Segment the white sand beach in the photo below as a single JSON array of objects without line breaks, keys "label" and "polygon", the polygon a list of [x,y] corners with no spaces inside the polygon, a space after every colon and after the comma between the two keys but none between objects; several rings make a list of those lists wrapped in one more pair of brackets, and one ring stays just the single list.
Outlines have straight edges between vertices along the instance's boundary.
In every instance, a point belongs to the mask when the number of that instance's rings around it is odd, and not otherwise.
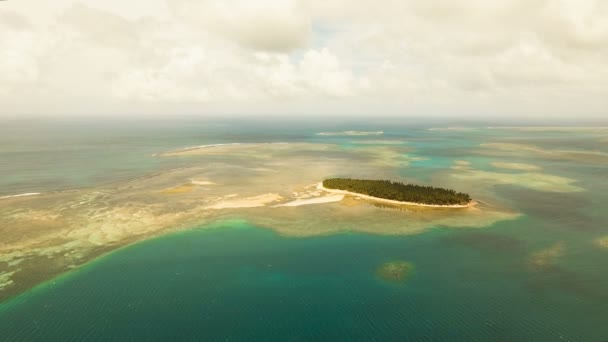
[{"label": "white sand beach", "polygon": [[332,193],[348,195],[355,196],[360,198],[384,203],[400,205],[416,206],[438,208],[469,208],[474,206],[478,203],[476,201],[472,201],[465,205],[436,205],[420,203],[412,202],[408,202],[392,200],[370,196],[358,193],[341,190],[331,189],[324,187],[322,182],[317,184],[317,189],[327,192]]},{"label": "white sand beach", "polygon": [[274,207],[293,207],[305,205],[318,204],[326,203],[337,202],[341,201],[345,196],[341,194],[336,195],[332,195],[320,197],[311,198],[307,199],[300,199],[285,203],[273,206]]}]

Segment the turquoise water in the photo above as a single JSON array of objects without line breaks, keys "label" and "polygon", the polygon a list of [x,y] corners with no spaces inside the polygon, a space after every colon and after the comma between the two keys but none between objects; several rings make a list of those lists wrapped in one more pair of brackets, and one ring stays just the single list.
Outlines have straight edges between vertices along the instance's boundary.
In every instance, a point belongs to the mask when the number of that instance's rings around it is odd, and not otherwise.
[{"label": "turquoise water", "polygon": [[[403,237],[350,234],[304,239],[284,238],[239,221],[217,223],[215,229],[190,231],[153,240],[118,251],[73,274],[34,290],[0,307],[0,330],[6,341],[63,341],[67,340],[112,341],[142,340],[153,341],[180,340],[352,340],[539,341],[599,341],[608,335],[608,328],[605,324],[606,303],[598,303],[595,309],[575,297],[551,292],[537,293],[517,271],[522,242],[505,234],[523,223],[518,221],[497,225],[488,232],[461,235],[440,229],[428,234]],[[416,268],[406,283],[400,284],[385,282],[374,274],[378,265],[396,258],[413,262]],[[494,241],[493,247],[485,250],[474,247],[476,240]],[[568,314],[564,315],[563,306],[568,306]],[[481,257],[492,253],[491,260]]]},{"label": "turquoise water", "polygon": [[[154,158],[153,153],[189,146],[221,143],[294,141],[332,143],[354,150],[371,145],[382,146],[382,140],[394,140],[411,149],[406,156],[423,158],[397,170],[403,177],[427,182],[458,160],[468,160],[475,169],[496,171],[491,162],[499,161],[539,165],[544,173],[575,179],[585,191],[573,193],[544,192],[512,184],[493,186],[493,192],[523,216],[478,229],[435,228],[422,234],[406,236],[382,236],[348,233],[310,238],[288,238],[238,220],[223,222],[129,246],[0,304],[0,340],[15,341],[245,340],[512,341],[601,341],[608,340],[608,275],[604,271],[608,262],[608,251],[593,245],[594,239],[608,234],[608,188],[606,163],[591,159],[571,160],[522,154],[493,157],[475,151],[484,142],[523,143],[554,150],[608,151],[601,135],[584,132],[520,132],[496,130],[428,131],[429,125],[333,123],[329,125],[262,122],[232,123],[183,119],[179,120],[121,121],[15,122],[0,127],[0,196],[24,192],[39,192],[95,185],[188,165],[198,160]],[[375,276],[376,267],[391,260],[408,260],[416,268],[404,284],[387,282]],[[565,243],[565,251],[549,268],[530,270],[530,256],[557,243]],[[345,130],[385,130],[384,136],[318,136],[314,133]],[[520,171],[499,170],[506,174]]]}]

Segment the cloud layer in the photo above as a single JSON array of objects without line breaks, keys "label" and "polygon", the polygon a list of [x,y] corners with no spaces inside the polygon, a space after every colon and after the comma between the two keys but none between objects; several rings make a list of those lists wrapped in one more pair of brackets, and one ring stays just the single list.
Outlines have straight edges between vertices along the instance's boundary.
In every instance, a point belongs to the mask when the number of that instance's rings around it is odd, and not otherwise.
[{"label": "cloud layer", "polygon": [[40,5],[31,0],[0,2],[0,116],[35,114],[104,114],[109,112],[170,114],[176,111],[200,114],[237,113],[275,111],[290,115],[309,111],[366,114],[505,115],[537,116],[551,118],[572,115],[593,118],[607,117],[608,99],[608,2],[599,0],[543,0],[389,1],[380,3],[376,1],[218,0],[133,1],[61,0]]}]

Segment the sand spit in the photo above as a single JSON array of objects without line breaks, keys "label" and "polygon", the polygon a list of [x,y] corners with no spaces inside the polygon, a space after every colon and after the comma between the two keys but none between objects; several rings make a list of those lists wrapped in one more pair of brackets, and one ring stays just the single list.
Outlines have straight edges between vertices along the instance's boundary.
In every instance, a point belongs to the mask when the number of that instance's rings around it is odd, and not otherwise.
[{"label": "sand spit", "polygon": [[337,202],[341,201],[344,197],[344,195],[332,195],[326,196],[307,199],[300,199],[282,204],[276,205],[273,207],[293,207],[305,205],[317,204]]},{"label": "sand spit", "polygon": [[262,207],[268,204],[274,202],[279,201],[284,198],[277,193],[268,193],[266,194],[244,198],[238,198],[227,200],[221,201],[217,203],[207,207],[207,209],[224,209],[243,208],[247,208]]},{"label": "sand spit", "polygon": [[316,189],[331,193],[349,195],[377,202],[399,205],[415,206],[435,208],[469,208],[474,206],[478,203],[476,201],[472,201],[465,205],[436,205],[420,203],[412,202],[408,202],[392,200],[370,196],[358,193],[341,190],[332,189],[324,187],[322,182],[319,182]]}]

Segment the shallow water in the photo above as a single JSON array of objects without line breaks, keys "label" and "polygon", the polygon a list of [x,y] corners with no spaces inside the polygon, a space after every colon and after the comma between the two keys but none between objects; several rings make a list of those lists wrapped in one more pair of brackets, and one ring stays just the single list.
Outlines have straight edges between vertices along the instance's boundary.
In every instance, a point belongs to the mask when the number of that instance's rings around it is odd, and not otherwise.
[{"label": "shallow water", "polygon": [[[564,291],[551,285],[550,281],[573,282],[574,287],[581,280],[567,274],[530,276],[525,270],[526,242],[512,235],[528,222],[524,219],[494,226],[484,232],[458,232],[439,230],[422,235],[402,237],[353,234],[311,238],[285,238],[241,221],[217,223],[213,229],[200,229],[152,240],[114,253],[73,274],[34,290],[4,305],[0,310],[0,332],[10,341],[84,339],[98,341],[129,340],[371,340],[521,340],[552,341],[556,340],[587,341],[600,340],[608,334],[605,324],[606,297],[594,291],[605,291],[598,283]],[[404,283],[387,282],[377,277],[376,268],[390,260],[407,260],[416,267]]]},{"label": "shallow water", "polygon": [[[465,340],[601,341],[608,338],[608,275],[603,271],[608,261],[608,250],[598,240],[608,235],[608,170],[606,130],[537,130],[503,129],[431,130],[427,127],[390,125],[383,127],[306,125],[269,130],[261,123],[247,127],[218,123],[182,122],[164,128],[162,123],[87,136],[79,126],[55,144],[50,144],[66,127],[38,127],[37,137],[10,135],[11,144],[1,144],[0,156],[14,161],[1,166],[11,176],[0,180],[0,195],[90,186],[179,167],[197,166],[196,172],[182,171],[187,179],[198,172],[224,184],[226,193],[252,191],[247,197],[269,192],[275,181],[288,192],[299,179],[306,183],[337,170],[327,165],[344,165],[340,175],[375,177],[401,176],[403,180],[451,187],[518,215],[505,219],[481,219],[457,213],[398,210],[346,201],[290,208],[235,209],[218,222],[136,244],[103,257],[0,304],[0,333],[8,341],[119,340],[427,340]],[[151,156],[187,146],[234,142],[307,142],[298,156],[288,149],[278,152],[235,150],[232,155]],[[180,173],[165,179],[129,182],[104,205],[120,205],[126,202],[164,200],[168,209],[180,209],[178,197],[162,197],[157,190],[182,185]],[[378,266],[396,260],[410,261],[414,268],[403,283],[388,282],[377,277]],[[385,132],[382,136],[319,135],[315,133],[358,129]],[[0,275],[24,271],[24,263],[13,265],[0,261]],[[40,267],[61,262],[62,252],[36,259]],[[496,166],[496,162],[535,166],[538,171],[524,171]],[[195,193],[176,195],[188,204],[197,198]],[[244,175],[242,169],[264,169],[260,174]],[[139,187],[153,187],[155,193],[137,193]],[[302,167],[317,159],[324,163]],[[337,146],[318,150],[309,146]],[[264,176],[272,166],[276,173]],[[64,197],[55,200],[60,207]]]}]

